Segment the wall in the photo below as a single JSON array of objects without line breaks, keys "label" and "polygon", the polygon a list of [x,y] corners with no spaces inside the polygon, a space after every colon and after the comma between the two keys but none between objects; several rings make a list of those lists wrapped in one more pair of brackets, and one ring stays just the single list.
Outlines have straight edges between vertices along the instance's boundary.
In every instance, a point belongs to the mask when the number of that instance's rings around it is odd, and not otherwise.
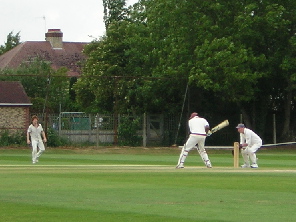
[{"label": "wall", "polygon": [[8,130],[9,132],[13,134],[21,131],[25,133],[27,129],[30,122],[29,117],[29,107],[25,107],[7,106],[0,106],[0,131]]}]

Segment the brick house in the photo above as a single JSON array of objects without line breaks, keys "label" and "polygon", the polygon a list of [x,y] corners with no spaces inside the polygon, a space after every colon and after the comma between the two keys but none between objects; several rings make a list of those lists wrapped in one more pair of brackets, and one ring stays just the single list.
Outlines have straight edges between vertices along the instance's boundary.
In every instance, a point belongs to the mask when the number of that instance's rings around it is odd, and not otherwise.
[{"label": "brick house", "polygon": [[17,81],[0,81],[0,132],[7,130],[11,133],[25,132],[30,122],[29,108],[32,104],[25,91],[21,83]]},{"label": "brick house", "polygon": [[86,57],[83,53],[84,46],[89,43],[81,42],[63,42],[63,34],[60,29],[48,29],[48,31],[45,35],[45,41],[27,41],[20,44],[9,51],[0,56],[0,69],[9,68],[16,68],[23,63],[32,61],[37,58],[40,58],[50,62],[51,66],[55,70],[59,68],[64,67],[68,68],[68,76],[79,76],[81,72],[80,67],[80,63],[85,60]]}]

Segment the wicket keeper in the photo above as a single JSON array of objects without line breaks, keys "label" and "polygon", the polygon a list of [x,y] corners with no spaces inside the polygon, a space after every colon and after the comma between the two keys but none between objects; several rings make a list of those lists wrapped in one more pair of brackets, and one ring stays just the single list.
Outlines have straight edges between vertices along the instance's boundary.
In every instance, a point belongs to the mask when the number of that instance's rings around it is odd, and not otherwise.
[{"label": "wicket keeper", "polygon": [[255,152],[262,146],[262,140],[256,133],[251,130],[247,128],[246,128],[244,124],[238,124],[237,129],[237,130],[240,134],[240,145],[242,156],[244,160],[244,164],[240,167],[245,168],[258,168],[257,160]]}]

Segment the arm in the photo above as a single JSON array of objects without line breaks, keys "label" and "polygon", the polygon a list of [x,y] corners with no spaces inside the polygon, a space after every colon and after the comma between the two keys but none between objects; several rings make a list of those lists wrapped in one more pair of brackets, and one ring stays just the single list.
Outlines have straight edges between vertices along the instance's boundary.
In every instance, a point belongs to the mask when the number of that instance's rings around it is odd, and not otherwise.
[{"label": "arm", "polygon": [[43,130],[41,133],[43,138],[43,142],[45,142],[46,144],[47,140],[46,136]]},{"label": "arm", "polygon": [[30,138],[30,134],[31,133],[27,132],[27,144],[30,144],[31,143]]},{"label": "arm", "polygon": [[241,147],[246,147],[248,144],[247,145],[245,137],[241,132],[240,135],[240,147],[243,148]]},{"label": "arm", "polygon": [[208,133],[210,129],[209,125],[207,125],[206,124],[205,129],[206,134],[208,134]]}]

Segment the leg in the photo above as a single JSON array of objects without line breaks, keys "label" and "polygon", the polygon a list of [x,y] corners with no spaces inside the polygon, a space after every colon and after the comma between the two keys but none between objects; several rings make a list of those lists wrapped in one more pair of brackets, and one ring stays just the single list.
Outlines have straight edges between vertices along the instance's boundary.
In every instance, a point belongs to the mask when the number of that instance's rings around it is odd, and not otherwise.
[{"label": "leg", "polygon": [[254,144],[253,146],[248,149],[248,153],[250,158],[251,163],[251,167],[254,168],[258,168],[256,153],[257,151],[261,146],[261,144]]},{"label": "leg", "polygon": [[243,168],[247,168],[250,167],[250,163],[249,158],[248,148],[244,148],[246,149],[242,149],[241,152],[244,162],[244,165],[240,166]]},{"label": "leg", "polygon": [[45,147],[42,141],[39,141],[38,144],[39,151],[38,152],[36,155],[36,162],[38,162],[38,159],[45,150]]},{"label": "leg", "polygon": [[206,166],[206,167],[211,168],[212,168],[211,162],[206,151],[204,146],[206,137],[202,136],[200,136],[200,138],[198,140],[198,149],[197,149],[199,154],[203,161]]},{"label": "leg", "polygon": [[37,153],[37,141],[33,140],[31,141],[32,151],[32,161],[34,165],[36,163]]},{"label": "leg", "polygon": [[190,150],[195,146],[196,142],[196,138],[193,138],[195,137],[190,135],[187,141],[184,145],[180,154],[177,166],[176,168],[184,168],[184,164]]}]

